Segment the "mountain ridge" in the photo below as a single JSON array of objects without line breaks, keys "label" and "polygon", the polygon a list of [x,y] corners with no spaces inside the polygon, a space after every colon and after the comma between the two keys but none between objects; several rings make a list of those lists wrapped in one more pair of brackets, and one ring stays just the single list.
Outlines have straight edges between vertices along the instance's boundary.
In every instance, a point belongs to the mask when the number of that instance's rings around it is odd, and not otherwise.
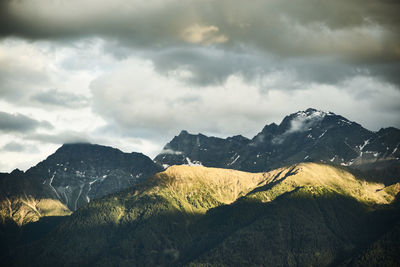
[{"label": "mountain ridge", "polygon": [[339,166],[343,166],[368,174],[370,170],[375,170],[374,178],[381,176],[386,184],[395,183],[400,176],[400,130],[393,127],[383,128],[375,132],[366,129],[356,122],[352,122],[341,116],[333,113],[316,110],[311,108],[304,111],[299,111],[286,116],[279,125],[274,123],[266,125],[257,135],[250,139],[240,136],[235,136],[226,138],[208,137],[202,134],[193,135],[184,130],[172,139],[153,160],[165,167],[178,164],[200,164],[210,167],[228,168],[252,172],[267,171],[287,165],[308,161],[330,163]]}]

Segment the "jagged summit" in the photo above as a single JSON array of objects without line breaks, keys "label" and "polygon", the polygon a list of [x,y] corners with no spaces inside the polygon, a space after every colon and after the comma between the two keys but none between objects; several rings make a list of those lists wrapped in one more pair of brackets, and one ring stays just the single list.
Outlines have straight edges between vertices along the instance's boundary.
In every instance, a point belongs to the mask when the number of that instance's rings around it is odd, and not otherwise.
[{"label": "jagged summit", "polygon": [[189,132],[185,130],[182,130],[179,134],[179,136],[184,136],[189,135]]},{"label": "jagged summit", "polygon": [[323,117],[329,115],[337,115],[332,112],[329,111],[329,112],[321,110],[318,110],[313,108],[309,108],[304,111],[299,111],[295,113],[291,114],[293,115],[305,117]]},{"label": "jagged summit", "polygon": [[13,170],[10,174],[14,176],[22,175],[25,173],[23,171],[17,168]]},{"label": "jagged summit", "polygon": [[[91,152],[99,152],[104,151],[102,152],[110,151],[114,151],[119,153],[123,153],[123,152],[116,148],[111,147],[102,145],[80,142],[78,143],[66,143],[56,150],[55,154],[59,154],[64,153],[71,155],[71,153],[76,154]],[[85,155],[81,155],[82,158]]]},{"label": "jagged summit", "polygon": [[45,160],[26,171],[26,176],[37,181],[37,183],[48,189],[51,197],[59,200],[66,205],[71,210],[75,210],[92,199],[98,198],[108,194],[120,191],[157,172],[162,170],[162,167],[156,164],[149,158],[143,154],[134,152],[130,153],[125,153],[115,148],[95,144],[83,143],[74,143],[72,144],[64,144]]},{"label": "jagged summit", "polygon": [[400,174],[400,130],[393,128],[382,129],[377,132],[369,131],[360,125],[332,112],[310,108],[303,111],[299,111],[286,116],[279,125],[274,123],[267,125],[255,136],[250,140],[241,136],[230,137],[225,139],[213,137],[208,137],[202,134],[194,135],[184,132],[174,138],[154,160],[166,167],[177,164],[201,164],[205,166],[227,168],[253,172],[266,171],[295,163],[312,161],[321,162],[354,168],[358,170],[367,171],[373,169],[380,169],[381,173],[377,172],[372,175],[391,178],[385,178],[387,183],[392,183]]}]

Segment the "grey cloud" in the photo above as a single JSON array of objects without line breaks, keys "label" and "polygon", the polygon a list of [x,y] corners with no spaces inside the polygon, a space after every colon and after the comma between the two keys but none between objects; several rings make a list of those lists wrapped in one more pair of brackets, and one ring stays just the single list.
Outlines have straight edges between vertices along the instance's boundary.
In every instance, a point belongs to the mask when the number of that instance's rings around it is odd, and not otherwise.
[{"label": "grey cloud", "polygon": [[19,102],[25,99],[26,95],[29,95],[30,91],[34,90],[42,86],[45,86],[48,81],[48,75],[43,72],[33,69],[23,65],[19,64],[12,60],[4,60],[4,57],[3,60],[0,60],[0,99],[8,100],[14,102]]},{"label": "grey cloud", "polygon": [[[387,62],[371,62],[353,61],[343,57],[311,55],[284,57],[247,46],[232,47],[228,50],[220,47],[188,46],[181,45],[173,47],[135,51],[121,43],[107,43],[104,49],[118,58],[125,59],[134,54],[145,59],[151,59],[157,71],[167,76],[170,72],[182,70],[190,71],[192,75],[182,78],[188,83],[198,85],[222,84],[231,74],[238,74],[250,82],[267,73],[274,72],[289,72],[302,82],[313,82],[331,84],[337,84],[348,78],[358,75],[374,76],[399,86],[400,82],[399,74],[400,64],[393,59]],[[293,89],[297,86],[288,83],[283,89]]]},{"label": "grey cloud", "polygon": [[[173,135],[183,129],[221,136],[240,134],[250,137],[254,136],[265,124],[278,121],[288,114],[314,106],[322,110],[331,110],[363,125],[369,129],[376,130],[384,126],[399,126],[400,93],[398,88],[375,77],[356,72],[336,84],[331,85],[324,83],[312,82],[299,79],[298,74],[293,75],[289,72],[271,71],[260,77],[260,82],[246,82],[240,75],[231,77],[219,85],[193,86],[177,82],[178,76],[171,75],[168,79],[156,72],[151,65],[143,66],[140,62],[133,60],[117,69],[111,74],[105,75],[92,82],[91,87],[93,98],[93,111],[98,114],[114,128],[138,137],[154,140],[160,139],[160,136]],[[316,62],[315,68],[322,63]],[[291,86],[291,90],[282,90]],[[260,85],[266,87],[260,90]],[[301,65],[300,59],[297,64]]]},{"label": "grey cloud", "polygon": [[[231,74],[239,74],[249,82],[253,81],[261,76],[273,72],[289,72],[295,77],[297,81],[306,83],[313,82],[328,84],[337,84],[348,78],[358,75],[363,75],[374,76],[400,86],[400,79],[398,74],[400,70],[400,63],[381,63],[371,64],[352,62],[348,62],[332,57],[302,57],[284,58],[243,47],[233,51],[217,49],[212,49],[204,47],[178,47],[169,49],[161,49],[157,51],[146,51],[142,52],[141,57],[151,59],[154,63],[157,71],[167,76],[170,71],[183,70],[189,70],[193,75],[182,78],[190,84],[199,85],[222,84]],[[289,82],[280,88],[283,90],[288,90],[297,88],[295,84]],[[119,51],[118,47],[108,47],[108,52]],[[268,88],[261,88],[263,91],[268,90]]]},{"label": "grey cloud", "polygon": [[49,122],[45,121],[40,121],[33,119],[21,114],[11,114],[4,112],[0,112],[0,131],[5,132],[27,133],[35,131],[38,128],[52,129],[53,127]]},{"label": "grey cloud", "polygon": [[21,152],[25,150],[24,146],[18,143],[14,142],[10,142],[3,146],[1,150],[6,151],[17,152]]},{"label": "grey cloud", "polygon": [[[67,36],[76,37],[95,35],[116,37],[120,40],[138,46],[162,47],[182,43],[182,33],[191,25],[208,26],[215,26],[220,34],[226,35],[228,41],[223,44],[227,47],[237,44],[247,43],[266,50],[282,54],[305,55],[309,53],[326,54],[349,52],[357,57],[372,57],[385,58],[385,56],[400,58],[397,52],[399,36],[399,21],[397,14],[400,4],[396,1],[359,0],[350,2],[345,0],[335,1],[300,0],[295,3],[287,0],[262,1],[258,0],[247,3],[240,1],[168,1],[164,3],[157,1],[150,1],[146,4],[140,4],[136,1],[118,1],[99,3],[92,1],[71,1],[62,5],[52,2],[40,0],[34,2],[24,0],[20,1],[9,0],[3,2],[3,19],[0,30],[3,36],[18,35],[34,38],[63,38]],[[334,44],[324,41],[325,34],[345,33],[346,29],[362,40],[353,48],[348,46],[348,40],[334,40]],[[369,36],[368,32],[353,31],[356,27],[372,26],[384,26],[382,36],[371,36],[371,39],[362,39]],[[373,50],[380,43],[384,44],[381,49]],[[110,8],[120,12],[109,12]],[[351,34],[341,36],[351,38]],[[318,36],[308,35],[314,32]],[[371,43],[377,37],[377,42]]]},{"label": "grey cloud", "polygon": [[[181,48],[161,50],[154,53],[149,51],[142,56],[145,58],[151,58],[155,65],[157,71],[166,75],[171,71],[182,69],[190,71],[193,75],[183,79],[188,82],[198,85],[206,85],[219,83],[223,83],[231,74],[239,74],[249,82],[267,73],[276,72],[289,72],[296,76],[297,80],[305,82],[333,83],[337,83],[347,78],[361,73],[358,72],[368,69],[368,66],[359,66],[350,64],[331,58],[282,58],[270,55],[259,53],[255,50],[249,50],[244,48],[233,51],[227,51],[215,49],[179,47]],[[292,89],[294,85],[287,84],[283,89]],[[379,73],[386,77],[387,71],[380,71]],[[376,73],[381,68],[375,68]]]},{"label": "grey cloud", "polygon": [[22,152],[35,153],[39,152],[39,151],[36,146],[35,146],[28,144],[23,144],[15,142],[10,142],[6,144],[1,148],[2,151],[13,152]]},{"label": "grey cloud", "polygon": [[51,89],[53,90],[50,90],[38,93],[32,96],[31,99],[45,105],[60,106],[72,108],[76,108],[88,106],[88,101],[89,101],[85,96],[70,93],[64,92],[59,91],[55,89]]},{"label": "grey cloud", "polygon": [[[250,79],[261,72],[268,71],[282,61],[288,64],[293,61],[305,62],[304,58],[320,58],[321,62],[317,64],[287,66],[295,69],[299,76],[326,82],[335,82],[344,78],[357,69],[362,68],[400,85],[396,75],[398,71],[400,32],[400,20],[396,12],[400,7],[400,2],[391,0],[377,1],[373,0],[337,1],[300,0],[295,3],[289,0],[257,1],[246,2],[240,1],[149,1],[144,4],[139,1],[117,1],[98,3],[91,1],[71,1],[63,4],[62,8],[55,2],[40,0],[34,2],[9,0],[3,2],[0,26],[0,34],[4,36],[18,35],[29,38],[51,38],[55,39],[78,38],[89,36],[99,36],[112,41],[116,45],[110,48],[111,52],[120,59],[126,53],[131,53],[130,47],[139,50],[154,61],[159,71],[168,71],[185,66],[194,73],[191,82],[208,84],[222,82],[230,74],[239,72]],[[262,61],[270,55],[277,57],[267,65]],[[182,35],[189,29],[193,31],[189,39]],[[334,71],[327,68],[332,63]],[[120,12],[108,12],[114,10]]]},{"label": "grey cloud", "polygon": [[250,80],[256,76],[276,68],[273,63],[274,61],[272,58],[262,54],[258,54],[253,52],[244,50],[226,51],[218,49],[210,49],[203,47],[178,47],[171,49],[160,50],[155,53],[149,52],[145,54],[144,58],[151,58],[155,65],[157,71],[165,74],[171,71],[182,69],[190,71],[193,75],[184,79],[188,82],[199,85],[203,85],[223,83],[228,76],[239,73]]},{"label": "grey cloud", "polygon": [[64,131],[66,132],[47,134],[40,134],[36,133],[28,136],[26,138],[30,140],[39,141],[39,142],[55,144],[74,143],[90,143],[93,141],[92,138],[85,133],[81,132],[71,131]]}]

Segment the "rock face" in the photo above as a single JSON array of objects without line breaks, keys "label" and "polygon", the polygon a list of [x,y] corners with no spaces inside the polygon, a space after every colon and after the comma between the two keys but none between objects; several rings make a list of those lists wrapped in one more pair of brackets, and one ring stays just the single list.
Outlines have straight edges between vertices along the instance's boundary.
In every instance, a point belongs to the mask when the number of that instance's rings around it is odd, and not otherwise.
[{"label": "rock face", "polygon": [[163,170],[162,167],[156,164],[148,157],[140,153],[124,153],[120,150],[104,146],[88,144],[66,144],[61,147],[53,154],[46,159],[25,172],[15,171],[10,174],[2,174],[0,178],[3,190],[1,199],[19,199],[40,201],[42,199],[51,199],[56,200],[67,206],[69,210],[74,211],[91,200],[102,197],[109,194],[121,191],[154,174]]},{"label": "rock face", "polygon": [[322,162],[347,167],[374,175],[383,177],[386,184],[394,183],[400,176],[400,130],[395,128],[386,128],[376,132],[369,131],[356,122],[352,122],[341,116],[330,112],[326,112],[313,109],[308,109],[290,115],[284,118],[280,125],[272,124],[265,126],[263,130],[252,139],[248,139],[242,136],[236,136],[225,139],[205,136],[201,134],[193,135],[183,131],[169,142],[154,160],[165,167],[176,164],[201,165],[212,167],[228,168],[252,172],[266,171],[300,162]]},{"label": "rock face", "polygon": [[117,149],[104,146],[88,144],[68,144],[64,145],[42,162],[28,170],[25,174],[50,189],[53,195],[72,210],[75,210],[92,199],[100,198],[106,195],[120,191],[131,186],[145,178],[154,174],[162,169],[146,156],[140,153],[124,153]]}]

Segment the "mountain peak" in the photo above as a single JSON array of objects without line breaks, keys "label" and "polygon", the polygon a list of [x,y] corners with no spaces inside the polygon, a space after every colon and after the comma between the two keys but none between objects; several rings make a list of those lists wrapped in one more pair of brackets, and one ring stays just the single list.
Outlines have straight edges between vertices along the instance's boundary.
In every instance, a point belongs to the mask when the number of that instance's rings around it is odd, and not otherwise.
[{"label": "mountain peak", "polygon": [[26,171],[26,175],[36,180],[48,190],[51,192],[51,196],[59,200],[66,205],[70,210],[74,210],[94,199],[125,189],[150,176],[157,172],[161,171],[162,167],[154,163],[151,159],[144,155],[136,152],[126,153],[116,148],[94,144],[84,143],[76,143],[72,144],[64,144],[54,153],[45,160]]},{"label": "mountain peak", "polygon": [[[77,155],[80,157],[90,156],[90,152],[91,153],[96,151],[101,153],[104,152],[109,152],[113,151],[114,152],[123,154],[123,152],[116,148],[95,144],[87,143],[81,142],[83,143],[68,143],[64,144],[58,149],[57,150],[55,154],[65,154],[72,155],[76,156]],[[89,155],[83,155],[87,153],[89,153]]]},{"label": "mountain peak", "polygon": [[313,108],[309,108],[304,111],[299,111],[295,113],[294,112],[291,116],[295,117],[312,118],[322,118],[328,115],[335,115],[335,114],[331,112],[327,112],[322,110],[318,110]]},{"label": "mountain peak", "polygon": [[189,135],[188,131],[184,130],[182,130],[179,134],[178,136],[185,136]]},{"label": "mountain peak", "polygon": [[17,168],[15,169],[11,172],[11,175],[15,175],[13,176],[19,175],[23,175],[24,173],[24,172]]}]

